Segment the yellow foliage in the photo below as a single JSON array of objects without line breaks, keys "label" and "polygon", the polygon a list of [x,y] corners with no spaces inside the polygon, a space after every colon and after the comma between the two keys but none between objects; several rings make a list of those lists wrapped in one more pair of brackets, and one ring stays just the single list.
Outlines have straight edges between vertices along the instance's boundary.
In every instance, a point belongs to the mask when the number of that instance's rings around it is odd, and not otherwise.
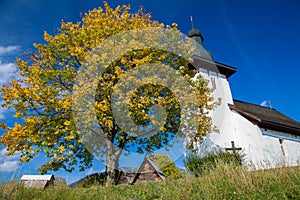
[{"label": "yellow foliage", "polygon": [[[57,170],[62,167],[70,172],[74,169],[72,165],[81,165],[83,169],[90,166],[92,160],[92,156],[82,143],[83,139],[78,134],[74,127],[73,108],[73,90],[77,73],[85,59],[95,47],[102,43],[112,36],[125,31],[142,28],[152,27],[165,28],[164,24],[151,20],[151,15],[141,9],[134,13],[130,13],[130,5],[117,6],[114,10],[104,1],[104,8],[94,9],[83,15],[81,22],[62,22],[58,33],[53,36],[44,31],[44,44],[34,44],[35,51],[26,53],[27,59],[17,58],[16,64],[22,78],[18,80],[11,81],[8,86],[3,86],[1,90],[4,101],[3,107],[16,110],[15,117],[21,118],[22,123],[15,123],[13,127],[1,122],[1,127],[6,129],[5,133],[0,137],[0,143],[6,147],[10,156],[21,151],[21,162],[27,162],[34,158],[40,151],[44,151],[50,160],[38,169],[44,173],[50,170]],[[126,142],[130,145],[136,140],[118,128],[111,111],[111,92],[117,81],[123,77],[125,73],[124,67],[128,70],[146,63],[166,63],[175,66],[184,66],[188,71],[186,62],[174,59],[167,59],[172,55],[167,52],[146,48],[138,51],[132,51],[119,58],[117,62],[113,62],[110,68],[100,79],[98,85],[102,89],[97,92],[95,103],[90,102],[90,106],[96,109],[99,124],[105,131],[104,133],[111,142],[118,140],[120,146],[127,149]],[[146,125],[151,118],[148,114],[149,108],[156,103],[168,110],[170,116],[179,114],[180,105],[174,94],[168,91],[166,96],[161,96],[162,90],[156,87],[152,89],[145,86],[145,91],[152,92],[152,97],[146,97],[146,92],[140,91],[134,93],[128,104],[131,116],[138,125]],[[198,94],[199,105],[209,109],[207,102],[210,101],[209,92],[202,80],[201,85],[205,87]],[[210,118],[203,116],[200,135],[204,135],[210,127]],[[109,57],[107,52],[92,58],[92,61],[103,60]],[[161,132],[176,131],[176,127],[166,126],[160,127]],[[160,141],[154,141],[145,150],[152,150],[160,145]],[[145,35],[145,44],[151,44],[153,37]],[[177,25],[173,24],[169,29],[177,30]],[[135,41],[125,41],[136,46]],[[185,73],[186,79],[190,80],[191,76]],[[94,121],[87,116],[85,120]],[[84,94],[86,91],[78,91]],[[135,82],[139,80],[129,80]]]}]

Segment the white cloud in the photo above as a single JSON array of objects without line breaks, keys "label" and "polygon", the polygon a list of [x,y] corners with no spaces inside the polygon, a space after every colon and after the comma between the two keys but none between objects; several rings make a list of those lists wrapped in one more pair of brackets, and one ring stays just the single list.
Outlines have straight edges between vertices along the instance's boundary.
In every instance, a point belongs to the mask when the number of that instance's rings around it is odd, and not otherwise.
[{"label": "white cloud", "polygon": [[0,163],[0,172],[10,172],[15,171],[17,170],[19,165],[18,162],[19,161],[6,161],[2,163]]},{"label": "white cloud", "polygon": [[3,100],[0,100],[0,120],[5,118],[5,112],[6,112],[8,111],[1,106],[4,102]]},{"label": "white cloud", "polygon": [[0,56],[4,54],[12,53],[20,49],[20,46],[5,46],[7,47],[0,46]]},{"label": "white cloud", "polygon": [[[5,46],[0,46],[0,85],[6,84],[10,81],[14,79],[19,78],[19,73],[14,63],[10,61],[6,61],[10,59],[5,59],[5,61],[3,61],[3,57],[1,57],[2,55],[7,54],[12,55],[16,53],[20,48],[20,46],[9,46],[3,47]],[[8,57],[7,55],[6,57]]]},{"label": "white cloud", "polygon": [[9,81],[20,78],[19,77],[19,73],[14,63],[2,63],[1,59],[0,61],[0,85],[2,85],[7,84]]},{"label": "white cloud", "polygon": [[6,160],[16,160],[17,159],[18,160],[20,156],[20,153],[16,153],[16,154],[12,156],[8,156],[6,155],[7,151],[5,148],[4,148],[0,150],[0,162],[3,156],[4,158],[5,156]]},{"label": "white cloud", "polygon": [[19,165],[18,160],[20,156],[20,154],[18,153],[13,156],[7,156],[6,154],[7,150],[5,149],[1,149],[0,152],[0,172],[11,172],[17,170]]},{"label": "white cloud", "polygon": [[[14,63],[9,61],[7,61],[11,59],[6,59],[10,56],[8,55],[14,55],[20,48],[20,46],[9,46],[3,47],[5,46],[0,46],[0,87],[3,85],[7,84],[8,82],[12,80],[19,79],[20,77],[19,72]],[[3,102],[3,100],[0,100],[0,119],[4,119],[6,114],[7,110],[3,109],[1,106]],[[5,61],[3,61],[4,56],[2,55],[7,54],[8,56],[5,55],[6,57]]]},{"label": "white cloud", "polygon": [[[6,84],[10,81],[15,79],[19,79],[20,77],[19,73],[14,64],[12,63],[4,63],[3,65],[0,59],[0,88],[1,86]],[[4,119],[6,115],[7,111],[7,109],[6,109],[1,106],[4,102],[4,101],[0,99],[0,119]]]}]

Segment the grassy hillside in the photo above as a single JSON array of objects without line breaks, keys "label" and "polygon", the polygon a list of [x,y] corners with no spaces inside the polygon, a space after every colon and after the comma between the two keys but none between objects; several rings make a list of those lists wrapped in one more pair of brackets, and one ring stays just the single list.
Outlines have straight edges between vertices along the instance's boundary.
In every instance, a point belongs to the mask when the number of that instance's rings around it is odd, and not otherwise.
[{"label": "grassy hillside", "polygon": [[248,172],[241,167],[230,165],[222,165],[217,166],[216,170],[205,173],[203,176],[196,178],[182,179],[162,184],[130,185],[122,185],[109,187],[105,187],[100,185],[96,185],[89,188],[78,187],[73,189],[71,188],[50,188],[42,191],[34,189],[23,189],[17,184],[12,182],[4,184],[0,187],[0,199],[78,199],[155,199],[273,199],[300,199],[300,167],[286,168],[252,172]]}]

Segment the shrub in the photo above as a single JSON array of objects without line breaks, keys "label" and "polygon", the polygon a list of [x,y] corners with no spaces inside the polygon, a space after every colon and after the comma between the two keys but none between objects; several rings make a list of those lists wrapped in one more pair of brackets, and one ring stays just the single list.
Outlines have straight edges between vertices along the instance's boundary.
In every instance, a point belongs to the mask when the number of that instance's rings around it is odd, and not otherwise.
[{"label": "shrub", "polygon": [[173,180],[183,178],[182,173],[176,166],[174,162],[175,161],[172,161],[168,155],[164,154],[158,154],[154,156],[153,155],[154,160],[158,163],[157,164],[164,174],[167,179],[169,180]]},{"label": "shrub", "polygon": [[243,157],[241,154],[237,153],[233,153],[220,151],[214,154],[210,154],[204,157],[200,157],[200,156],[196,154],[192,154],[186,158],[185,163],[187,170],[191,172],[197,176],[200,176],[207,172],[211,171],[215,169],[220,165],[224,165],[229,164],[240,166],[242,165]]}]

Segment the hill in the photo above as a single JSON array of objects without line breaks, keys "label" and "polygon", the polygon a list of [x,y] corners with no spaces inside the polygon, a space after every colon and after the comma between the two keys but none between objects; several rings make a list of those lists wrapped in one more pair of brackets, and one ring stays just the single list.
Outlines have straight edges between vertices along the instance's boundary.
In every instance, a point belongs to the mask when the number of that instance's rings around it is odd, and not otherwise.
[{"label": "hill", "polygon": [[291,167],[260,171],[247,172],[244,168],[230,165],[222,165],[217,167],[214,171],[209,171],[200,177],[194,178],[187,178],[169,182],[162,184],[149,184],[123,185],[107,187],[98,184],[88,188],[78,187],[73,189],[68,187],[50,188],[42,191],[35,189],[23,189],[18,184],[10,182],[0,187],[0,199],[8,199],[12,200],[17,199],[94,199],[171,199],[243,199],[300,199],[300,167]]}]

